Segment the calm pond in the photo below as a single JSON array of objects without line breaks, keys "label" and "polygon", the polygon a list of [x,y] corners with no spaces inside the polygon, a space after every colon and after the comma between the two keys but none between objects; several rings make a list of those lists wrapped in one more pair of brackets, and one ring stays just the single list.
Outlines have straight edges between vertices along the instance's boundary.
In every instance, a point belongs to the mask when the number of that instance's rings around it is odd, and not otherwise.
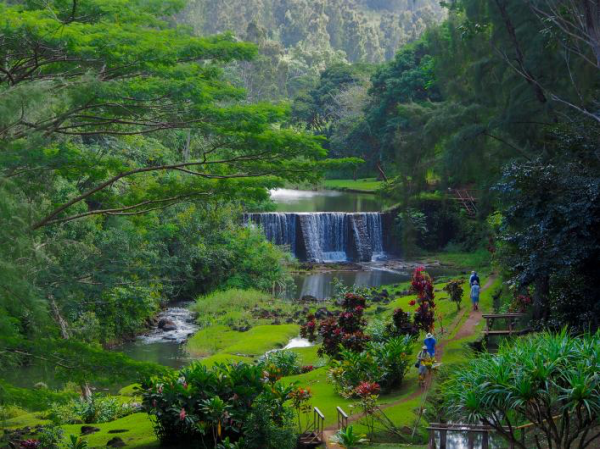
[{"label": "calm pond", "polygon": [[276,212],[378,212],[383,210],[387,204],[374,194],[336,191],[328,190],[310,191],[286,189],[278,189],[271,191],[271,198],[275,203],[277,207]]}]

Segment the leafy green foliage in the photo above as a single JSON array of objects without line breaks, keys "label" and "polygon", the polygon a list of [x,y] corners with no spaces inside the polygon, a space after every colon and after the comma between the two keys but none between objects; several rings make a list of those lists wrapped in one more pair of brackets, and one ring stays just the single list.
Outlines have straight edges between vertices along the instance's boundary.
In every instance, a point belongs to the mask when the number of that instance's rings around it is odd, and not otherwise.
[{"label": "leafy green foliage", "polygon": [[446,293],[447,292],[451,301],[456,303],[458,311],[460,309],[464,291],[462,286],[464,283],[464,279],[456,279],[448,282],[443,289]]},{"label": "leafy green foliage", "polygon": [[[526,164],[514,164],[507,167],[504,177],[498,188],[502,195],[503,205],[502,239],[499,250],[499,256],[508,270],[517,288],[533,287],[534,317],[545,320],[545,324],[557,329],[566,324],[585,330],[590,327],[595,330],[599,325],[598,313],[600,301],[594,284],[599,275],[597,262],[600,252],[600,242],[597,230],[600,219],[600,179],[598,175],[598,163],[591,163],[590,152],[597,148],[598,128],[590,126],[586,134],[574,140],[572,131],[558,136],[554,150],[558,156],[550,160],[539,159]],[[568,160],[563,159],[565,154],[570,154]]]},{"label": "leafy green foliage", "polygon": [[453,373],[445,386],[444,394],[449,414],[452,419],[475,423],[482,422],[493,427],[504,438],[523,449],[535,445],[534,441],[522,443],[516,426],[526,423],[532,423],[536,432],[542,435],[546,441],[559,447],[566,441],[571,442],[562,447],[571,447],[573,441],[580,439],[578,447],[587,448],[598,435],[597,425],[600,414],[599,380],[597,374],[600,369],[600,334],[571,337],[566,331],[558,334],[544,333],[503,345],[496,355],[485,355],[473,360]]},{"label": "leafy green foliage", "polygon": [[254,401],[251,412],[244,425],[244,437],[243,446],[252,449],[293,449],[297,447],[297,435],[293,418],[293,411],[287,407],[282,407],[280,403],[267,396],[261,397]]},{"label": "leafy green foliage", "polygon": [[139,405],[132,403],[121,403],[117,398],[94,395],[88,399],[80,398],[65,404],[53,404],[46,416],[56,425],[84,423],[106,423],[134,413],[138,411]]},{"label": "leafy green foliage", "polygon": [[367,441],[364,437],[354,432],[354,428],[351,424],[347,427],[339,430],[334,437],[335,442],[344,448],[351,449]]},{"label": "leafy green foliage", "polygon": [[260,359],[258,364],[262,367],[263,370],[281,377],[300,374],[302,368],[298,362],[299,354],[291,350],[276,350],[266,354]]},{"label": "leafy green foliage", "polygon": [[162,2],[95,0],[90,2],[52,1],[44,4],[4,2],[0,4],[0,55],[4,67],[0,75],[0,214],[3,224],[0,239],[14,243],[0,248],[0,369],[24,363],[46,363],[79,383],[104,377],[138,376],[125,359],[106,355],[94,345],[114,343],[140,332],[160,307],[171,299],[208,292],[220,286],[269,289],[286,279],[282,252],[266,242],[257,231],[241,227],[240,211],[267,202],[267,189],[282,185],[284,181],[318,180],[322,171],[338,163],[326,160],[326,152],[315,137],[287,127],[289,107],[245,104],[243,91],[231,85],[222,68],[233,61],[246,62],[258,53],[254,45],[237,41],[230,35],[195,37],[189,28],[176,25],[170,18],[182,10],[181,1]]},{"label": "leafy green foliage", "polygon": [[412,336],[403,336],[401,337],[391,337],[381,342],[371,342],[364,351],[360,352],[345,350],[340,351],[339,360],[331,360],[331,368],[328,375],[335,384],[337,392],[345,397],[352,397],[360,395],[356,388],[363,382],[375,382],[384,389],[388,391],[399,386],[402,382],[411,365],[413,346]]},{"label": "leafy green foliage", "polygon": [[[244,437],[244,428],[258,430],[264,434],[279,424],[282,428],[273,436],[284,440],[290,436],[285,430],[284,422],[289,422],[289,415],[283,410],[283,404],[287,399],[289,387],[281,387],[272,383],[266,383],[262,369],[258,366],[245,364],[217,364],[211,370],[199,363],[195,363],[176,374],[148,379],[142,384],[143,404],[147,412],[156,417],[155,430],[163,443],[173,442],[200,441],[209,447],[215,447],[227,438],[233,443]],[[252,414],[260,410],[269,410],[269,414],[261,419],[257,416],[248,421]],[[254,405],[260,399],[267,402]],[[269,418],[273,420],[273,424],[264,421]]]}]

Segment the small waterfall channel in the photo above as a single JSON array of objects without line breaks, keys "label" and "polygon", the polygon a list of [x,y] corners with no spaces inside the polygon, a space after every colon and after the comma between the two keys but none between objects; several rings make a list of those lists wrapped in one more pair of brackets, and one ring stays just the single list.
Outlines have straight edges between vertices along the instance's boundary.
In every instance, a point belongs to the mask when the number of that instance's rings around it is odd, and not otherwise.
[{"label": "small waterfall channel", "polygon": [[300,260],[319,263],[326,262],[340,262],[344,261],[367,262],[384,257],[384,225],[383,214],[376,212],[346,213],[342,212],[319,212],[317,213],[256,213],[246,214],[244,218],[247,223],[251,223],[261,227],[269,240],[275,244],[288,246],[293,254]]}]

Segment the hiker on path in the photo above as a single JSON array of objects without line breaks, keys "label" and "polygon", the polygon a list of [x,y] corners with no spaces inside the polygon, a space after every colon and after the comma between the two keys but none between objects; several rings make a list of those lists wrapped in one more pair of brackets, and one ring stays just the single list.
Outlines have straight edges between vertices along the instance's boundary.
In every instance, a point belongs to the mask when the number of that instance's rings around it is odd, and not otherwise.
[{"label": "hiker on path", "polygon": [[473,310],[476,311],[478,310],[480,291],[480,287],[478,281],[474,281],[471,287],[470,297],[473,305]]},{"label": "hiker on path", "polygon": [[469,281],[470,286],[474,286],[473,285],[476,281],[479,285],[480,284],[480,280],[478,275],[476,271],[472,271]]},{"label": "hiker on path", "polygon": [[435,349],[437,341],[433,335],[434,334],[428,333],[424,341],[424,346],[427,350],[429,354],[432,359],[435,355]]},{"label": "hiker on path", "polygon": [[417,360],[415,367],[418,368],[419,378],[419,382],[420,386],[424,387],[427,375],[429,370],[427,364],[429,364],[431,358],[429,354],[427,346],[423,345],[422,349],[418,355]]}]

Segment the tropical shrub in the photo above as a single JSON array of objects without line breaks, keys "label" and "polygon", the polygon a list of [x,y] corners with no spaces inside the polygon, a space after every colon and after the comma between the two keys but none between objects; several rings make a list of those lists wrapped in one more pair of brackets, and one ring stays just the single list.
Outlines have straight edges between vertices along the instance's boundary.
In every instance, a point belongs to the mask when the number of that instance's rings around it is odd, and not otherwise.
[{"label": "tropical shrub", "polygon": [[457,309],[460,310],[460,308],[464,291],[462,286],[464,283],[464,279],[456,279],[447,283],[447,285],[442,289],[449,294],[449,299],[457,305]]},{"label": "tropical shrub", "polygon": [[88,444],[82,437],[75,435],[71,434],[68,439],[64,445],[65,449],[86,449],[88,448]]},{"label": "tropical shrub", "polygon": [[[443,392],[446,408],[450,419],[461,422],[483,423],[494,428],[498,434],[517,448],[526,449],[533,447],[553,447],[561,449],[590,447],[600,436],[600,333],[583,335],[579,337],[570,336],[565,330],[558,334],[544,333],[516,340],[513,344],[503,344],[496,355],[487,354],[473,360],[450,375]],[[524,443],[518,426],[529,423],[533,425]]]},{"label": "tropical shrub", "polygon": [[364,421],[369,433],[369,437],[372,439],[375,432],[375,412],[378,410],[377,401],[380,391],[380,387],[377,383],[364,381],[357,386],[355,390],[359,400],[359,406],[363,413]]},{"label": "tropical shrub", "polygon": [[357,352],[345,349],[342,349],[339,353],[339,358],[331,360],[331,367],[328,373],[328,377],[334,384],[337,393],[347,398],[356,396],[355,388],[363,381],[377,381],[381,374],[381,370],[378,366],[373,354],[368,351]]},{"label": "tropical shrub", "polygon": [[88,399],[79,398],[64,404],[53,403],[47,414],[47,418],[51,420],[55,425],[59,425],[81,423],[106,423],[139,411],[139,404],[133,403],[127,403],[121,404],[117,399],[98,395],[94,395]]},{"label": "tropical shrub", "polygon": [[276,350],[266,354],[260,359],[258,364],[263,370],[281,377],[289,376],[301,373],[303,367],[301,367],[298,361],[298,353],[288,350]]},{"label": "tropical shrub", "polygon": [[63,439],[64,433],[63,428],[56,426],[46,426],[41,429],[37,435],[41,446],[46,449],[58,449]]},{"label": "tropical shrub", "polygon": [[365,297],[351,293],[347,293],[342,302],[342,313],[336,317],[330,317],[323,320],[317,325],[314,315],[307,316],[307,322],[301,329],[301,336],[308,339],[312,342],[316,341],[318,328],[318,335],[322,337],[323,343],[319,351],[319,355],[325,354],[333,358],[337,357],[341,349],[346,349],[359,352],[363,350],[370,338],[363,332],[367,322],[364,318],[364,310],[366,306],[366,302]]},{"label": "tropical shrub", "polygon": [[414,314],[413,322],[417,329],[429,332],[433,330],[435,319],[435,310],[433,280],[430,275],[426,272],[424,267],[419,267],[414,270],[411,283],[411,292],[416,293],[417,298],[414,304],[417,308]]},{"label": "tropical shrub", "polygon": [[345,397],[356,397],[361,395],[357,388],[362,382],[375,382],[386,391],[400,385],[411,365],[413,345],[413,339],[409,336],[402,337],[393,337],[384,342],[370,342],[364,351],[358,352],[344,349],[340,351],[339,358],[331,361],[331,368],[328,374],[338,393]]},{"label": "tropical shrub", "polygon": [[415,325],[411,321],[411,314],[407,312],[400,308],[394,310],[392,317],[392,323],[387,326],[387,332],[389,336],[396,336],[409,335],[413,336],[418,334],[418,330]]},{"label": "tropical shrub", "polygon": [[298,428],[298,433],[301,434],[308,430],[310,424],[311,410],[310,400],[312,396],[311,390],[308,388],[297,387],[289,395],[292,402],[292,407],[296,413]]},{"label": "tropical shrub", "polygon": [[354,428],[351,424],[348,427],[340,429],[333,438],[333,441],[337,444],[346,449],[352,449],[361,444],[368,442],[365,435],[360,435],[354,432]]},{"label": "tropical shrub", "polygon": [[[228,439],[231,443],[235,443],[245,436],[244,425],[256,411],[252,406],[259,398],[269,401],[270,413],[284,420],[281,409],[288,399],[289,391],[281,389],[268,374],[259,366],[242,363],[236,364],[218,364],[210,369],[199,363],[195,363],[178,372],[151,378],[142,383],[143,397],[143,406],[147,413],[155,417],[155,430],[162,443],[199,444],[209,447],[215,447]],[[255,415],[253,425],[262,426]]]},{"label": "tropical shrub", "polygon": [[377,381],[383,389],[388,390],[399,386],[402,382],[411,365],[413,348],[413,339],[408,335],[400,337],[393,337],[385,342],[373,343],[369,345],[368,351],[373,354],[373,357],[380,371]]},{"label": "tropical shrub", "polygon": [[267,397],[260,397],[253,403],[251,412],[243,427],[244,438],[241,442],[242,447],[249,449],[295,449],[297,441],[297,435],[295,429],[292,409],[285,407],[281,407],[280,404]]}]

